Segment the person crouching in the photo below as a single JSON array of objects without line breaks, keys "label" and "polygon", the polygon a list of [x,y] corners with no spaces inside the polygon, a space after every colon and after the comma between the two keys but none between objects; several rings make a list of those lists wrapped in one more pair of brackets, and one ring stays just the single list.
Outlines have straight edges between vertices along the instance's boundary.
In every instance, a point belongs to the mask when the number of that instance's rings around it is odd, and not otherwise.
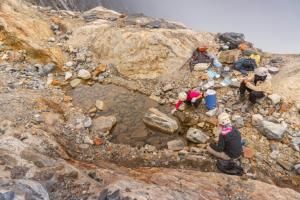
[{"label": "person crouching", "polygon": [[185,103],[186,105],[193,106],[196,108],[198,107],[201,102],[203,95],[200,91],[194,90],[190,90],[187,92],[183,92],[179,93],[178,98],[179,99],[175,107],[171,112],[173,114],[177,111],[182,104]]},{"label": "person crouching", "polygon": [[240,132],[234,127],[233,127],[231,122],[230,117],[227,113],[223,113],[218,116],[218,122],[220,127],[220,131],[218,143],[216,144],[209,144],[207,148],[207,151],[214,156],[220,159],[225,160],[229,160],[238,158],[241,156],[243,149],[242,147],[241,136]]},{"label": "person crouching", "polygon": [[248,91],[249,93],[249,101],[253,104],[255,104],[257,99],[261,98],[272,93],[272,90],[271,77],[268,72],[268,69],[264,67],[260,67],[255,69],[254,73],[254,77],[250,77],[249,79],[243,80],[241,84],[239,89],[240,91],[240,99],[243,100],[245,99],[245,92]]}]

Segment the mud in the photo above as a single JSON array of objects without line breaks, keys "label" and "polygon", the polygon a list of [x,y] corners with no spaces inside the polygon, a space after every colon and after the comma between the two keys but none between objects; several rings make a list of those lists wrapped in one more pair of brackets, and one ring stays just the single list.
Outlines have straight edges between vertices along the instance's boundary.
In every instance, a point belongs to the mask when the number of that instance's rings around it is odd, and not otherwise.
[{"label": "mud", "polygon": [[96,112],[96,116],[104,116],[115,115],[117,119],[117,125],[113,128],[111,141],[114,143],[127,144],[136,147],[141,147],[147,144],[153,145],[160,149],[166,147],[167,142],[177,137],[176,135],[169,135],[148,129],[144,124],[142,120],[149,108],[154,107],[166,113],[171,112],[169,106],[162,106],[150,99],[146,96],[115,85],[102,85],[96,84],[92,86],[81,86],[70,92],[70,94],[73,98],[73,102],[75,106],[80,108],[86,112],[95,106],[96,99],[104,102],[104,110]]}]

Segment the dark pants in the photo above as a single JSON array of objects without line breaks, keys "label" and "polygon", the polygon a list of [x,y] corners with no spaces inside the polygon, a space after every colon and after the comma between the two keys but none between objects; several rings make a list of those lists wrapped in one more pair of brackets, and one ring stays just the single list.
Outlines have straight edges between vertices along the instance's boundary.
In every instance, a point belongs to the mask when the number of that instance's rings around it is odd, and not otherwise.
[{"label": "dark pants", "polygon": [[194,103],[190,101],[185,101],[184,103],[190,106],[194,106],[196,108],[199,106],[202,100],[202,98],[198,98],[200,99],[197,99]]},{"label": "dark pants", "polygon": [[254,91],[247,87],[245,82],[243,81],[240,86],[239,91],[240,89],[240,94],[241,96],[245,95],[245,92],[248,91],[249,93],[249,101],[254,104],[255,104],[257,99],[259,98],[263,98],[265,96],[263,92],[258,91]]}]

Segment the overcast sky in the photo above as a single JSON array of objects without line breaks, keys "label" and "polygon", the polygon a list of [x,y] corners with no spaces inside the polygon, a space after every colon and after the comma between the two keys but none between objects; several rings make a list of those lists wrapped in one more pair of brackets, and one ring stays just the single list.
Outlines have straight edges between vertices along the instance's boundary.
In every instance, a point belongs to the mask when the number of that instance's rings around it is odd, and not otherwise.
[{"label": "overcast sky", "polygon": [[198,31],[221,32],[241,32],[245,34],[247,40],[253,42],[257,48],[261,48],[265,51],[277,53],[300,53],[300,0],[104,0],[105,4],[112,8],[117,9],[131,13],[143,13],[147,15],[182,22],[186,25]]}]

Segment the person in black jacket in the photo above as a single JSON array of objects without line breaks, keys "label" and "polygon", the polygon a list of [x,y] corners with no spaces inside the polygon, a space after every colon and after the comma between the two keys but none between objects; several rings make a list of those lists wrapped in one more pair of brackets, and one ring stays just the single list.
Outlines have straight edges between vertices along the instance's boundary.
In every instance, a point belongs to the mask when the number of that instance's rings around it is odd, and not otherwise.
[{"label": "person in black jacket", "polygon": [[225,160],[235,159],[240,157],[242,153],[242,148],[241,135],[239,131],[234,127],[233,127],[231,123],[230,117],[227,113],[223,113],[219,115],[218,120],[220,127],[220,133],[219,137],[218,144],[209,144],[207,148],[208,152],[218,158]]}]

